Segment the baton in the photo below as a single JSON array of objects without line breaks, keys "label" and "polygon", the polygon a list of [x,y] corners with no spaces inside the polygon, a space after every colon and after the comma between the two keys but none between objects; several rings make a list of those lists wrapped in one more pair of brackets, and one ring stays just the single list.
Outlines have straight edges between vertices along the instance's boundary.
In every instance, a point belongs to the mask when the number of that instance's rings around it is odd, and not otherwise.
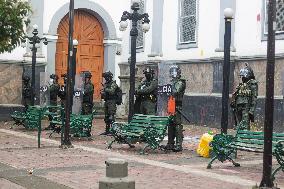
[{"label": "baton", "polygon": [[181,110],[177,109],[177,110],[184,118],[184,119],[190,123],[190,120]]}]

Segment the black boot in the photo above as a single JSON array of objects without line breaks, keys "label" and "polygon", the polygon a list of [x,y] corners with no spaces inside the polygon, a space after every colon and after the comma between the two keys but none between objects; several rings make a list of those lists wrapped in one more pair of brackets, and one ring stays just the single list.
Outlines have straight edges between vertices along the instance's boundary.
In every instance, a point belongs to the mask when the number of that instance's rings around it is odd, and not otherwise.
[{"label": "black boot", "polygon": [[179,152],[183,150],[182,146],[180,145],[176,146],[171,150],[174,152]]},{"label": "black boot", "polygon": [[175,141],[174,143],[175,135],[175,128],[174,126],[170,124],[168,127],[168,142],[166,146],[162,146],[163,149],[169,151],[173,150],[174,149],[174,145]]},{"label": "black boot", "polygon": [[168,151],[170,151],[174,149],[174,144],[169,144],[169,143],[166,145],[161,147],[165,150]]},{"label": "black boot", "polygon": [[99,135],[111,135],[110,130],[110,125],[106,125],[106,127],[105,132],[104,132]]},{"label": "black boot", "polygon": [[179,152],[183,150],[182,146],[183,140],[183,125],[179,124],[181,125],[177,125],[176,128],[176,145],[174,149],[172,150],[175,152]]}]

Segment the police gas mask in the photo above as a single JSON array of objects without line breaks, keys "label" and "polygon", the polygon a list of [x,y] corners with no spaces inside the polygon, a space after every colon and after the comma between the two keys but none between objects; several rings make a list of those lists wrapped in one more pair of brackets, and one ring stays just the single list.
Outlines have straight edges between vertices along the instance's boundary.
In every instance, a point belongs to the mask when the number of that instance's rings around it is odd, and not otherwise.
[{"label": "police gas mask", "polygon": [[170,67],[170,77],[174,79],[177,78],[179,78],[181,73],[181,71],[179,67],[177,66],[174,66]]},{"label": "police gas mask", "polygon": [[244,68],[243,67],[240,71],[239,77],[240,75],[241,78],[243,83],[246,83],[249,79],[250,75],[250,71],[246,68],[248,67]]},{"label": "police gas mask", "polygon": [[148,67],[148,69],[147,67],[144,71],[143,69],[143,73],[145,76],[146,80],[150,81],[151,80],[152,80],[154,72],[154,70],[152,70],[152,69]]},{"label": "police gas mask", "polygon": [[90,79],[89,77],[85,77],[85,83],[87,83],[91,80]]},{"label": "police gas mask", "polygon": [[105,76],[105,81],[108,82],[110,82],[112,79],[112,77],[108,76],[106,78]]},{"label": "police gas mask", "polygon": [[102,74],[102,77],[105,79],[106,83],[111,82],[113,77],[113,74],[110,72],[106,72]]},{"label": "police gas mask", "polygon": [[150,73],[149,73],[145,74],[146,81],[147,79],[148,81],[152,79],[152,74]]},{"label": "police gas mask", "polygon": [[177,70],[175,68],[171,73],[171,77],[173,78],[177,78],[178,74]]}]

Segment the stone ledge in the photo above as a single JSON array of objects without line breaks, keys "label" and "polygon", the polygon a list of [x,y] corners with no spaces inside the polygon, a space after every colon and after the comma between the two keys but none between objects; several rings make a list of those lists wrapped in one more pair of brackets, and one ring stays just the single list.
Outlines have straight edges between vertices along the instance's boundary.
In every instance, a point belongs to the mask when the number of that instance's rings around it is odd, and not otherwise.
[{"label": "stone ledge", "polygon": [[10,116],[12,112],[17,111],[23,111],[24,107],[23,105],[15,104],[0,104],[0,121],[5,121],[12,120],[11,116]]}]

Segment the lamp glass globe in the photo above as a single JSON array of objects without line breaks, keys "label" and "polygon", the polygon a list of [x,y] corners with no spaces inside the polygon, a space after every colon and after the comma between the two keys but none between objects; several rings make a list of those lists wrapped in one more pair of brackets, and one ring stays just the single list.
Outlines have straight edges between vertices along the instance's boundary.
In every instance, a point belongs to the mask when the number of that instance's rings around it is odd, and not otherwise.
[{"label": "lamp glass globe", "polygon": [[34,24],[33,27],[33,29],[38,29],[38,25],[36,24]]},{"label": "lamp glass globe", "polygon": [[140,3],[140,0],[132,0],[132,4],[136,3]]},{"label": "lamp glass globe", "polygon": [[128,22],[126,21],[121,21],[120,24],[120,28],[124,29],[125,30],[128,26]]},{"label": "lamp glass globe", "polygon": [[224,9],[224,14],[225,18],[233,18],[234,13],[232,9],[231,8],[228,8]]},{"label": "lamp glass globe", "polygon": [[75,39],[73,41],[73,46],[78,46],[78,41],[79,40]]},{"label": "lamp glass globe", "polygon": [[144,23],[142,26],[142,28],[144,32],[148,32],[150,28],[150,24],[148,23]]}]

